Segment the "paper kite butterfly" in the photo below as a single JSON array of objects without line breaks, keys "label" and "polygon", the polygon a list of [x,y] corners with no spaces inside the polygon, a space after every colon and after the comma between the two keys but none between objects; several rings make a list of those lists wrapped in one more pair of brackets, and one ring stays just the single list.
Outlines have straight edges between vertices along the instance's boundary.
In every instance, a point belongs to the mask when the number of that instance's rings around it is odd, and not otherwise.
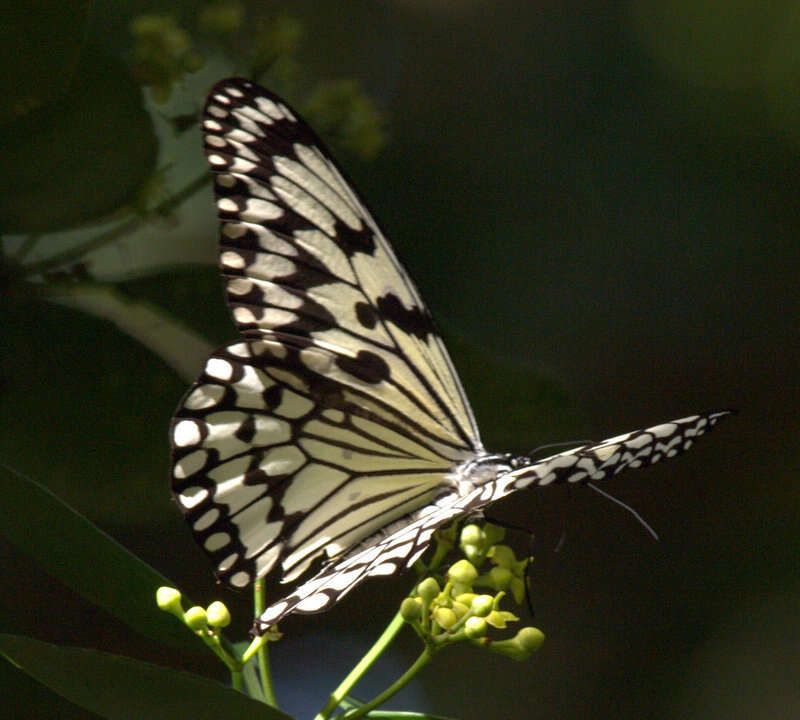
[{"label": "paper kite butterfly", "polygon": [[253,628],[258,635],[290,613],[312,613],[329,608],[368,576],[388,575],[411,565],[424,553],[436,528],[527,486],[599,481],[629,468],[645,467],[686,450],[728,413],[724,411],[691,416],[538,459],[485,452],[469,403],[429,311],[381,231],[317,136],[283,100],[250,81],[229,78],[213,87],[202,120],[207,158],[215,175],[216,205],[221,225],[220,263],[229,305],[242,339],[214,353],[180,405],[171,426],[173,493],[198,543],[212,560],[218,578],[239,589],[271,571],[286,583],[303,583],[264,611]]}]

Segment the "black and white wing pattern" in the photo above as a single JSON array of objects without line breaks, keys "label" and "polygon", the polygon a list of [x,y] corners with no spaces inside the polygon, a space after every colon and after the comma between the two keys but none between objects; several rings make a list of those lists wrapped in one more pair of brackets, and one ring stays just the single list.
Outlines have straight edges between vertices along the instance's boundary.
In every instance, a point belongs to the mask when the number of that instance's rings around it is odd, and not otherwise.
[{"label": "black and white wing pattern", "polygon": [[629,468],[644,468],[688,450],[697,438],[707,432],[731,411],[726,410],[696,415],[610,438],[599,443],[581,446],[537,461],[521,458],[486,456],[456,469],[457,486],[454,490],[363,543],[339,562],[333,563],[285,598],[268,608],[256,622],[256,631],[261,634],[289,613],[314,613],[329,607],[367,577],[391,574],[414,564],[428,547],[434,531],[458,517],[480,509],[516,491],[531,486],[544,486],[556,483],[586,483],[604,480]]},{"label": "black and white wing pattern", "polygon": [[212,88],[203,116],[206,153],[215,177],[216,202],[220,221],[220,263],[229,305],[243,339],[214,353],[180,404],[171,427],[173,493],[200,546],[210,556],[219,579],[240,588],[269,573],[298,586],[264,612],[254,626],[258,634],[287,615],[327,609],[368,576],[387,575],[412,564],[426,549],[436,528],[526,486],[597,481],[628,468],[647,466],[685,450],[727,412],[698,415],[563,452],[540,461],[484,453],[471,409],[428,310],[376,224],[314,132],[278,97],[247,80],[229,79]]},{"label": "black and white wing pattern", "polygon": [[430,502],[447,484],[444,476],[458,463],[482,451],[473,415],[429,312],[377,226],[313,131],[280,99],[248,81],[233,79],[221,82],[210,92],[203,118],[206,153],[215,177],[216,203],[221,224],[220,264],[233,317],[244,339],[214,354],[178,409],[171,428],[174,494],[201,547],[210,555],[220,579],[241,588],[276,567],[284,582],[299,578],[317,558],[337,556],[392,521]]}]

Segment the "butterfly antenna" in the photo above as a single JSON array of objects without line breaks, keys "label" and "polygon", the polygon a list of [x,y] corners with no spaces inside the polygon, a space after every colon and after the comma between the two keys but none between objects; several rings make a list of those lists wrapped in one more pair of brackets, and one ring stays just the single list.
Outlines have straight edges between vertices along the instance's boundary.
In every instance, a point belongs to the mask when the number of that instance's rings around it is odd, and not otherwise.
[{"label": "butterfly antenna", "polygon": [[557,448],[570,447],[580,447],[586,445],[591,445],[595,442],[591,440],[577,440],[575,441],[567,441],[545,444],[537,447],[533,449],[528,453],[528,457],[532,458],[534,456],[546,450]]},{"label": "butterfly antenna", "polygon": [[637,520],[651,535],[657,542],[660,539],[658,535],[655,531],[643,518],[640,514],[629,505],[608,493],[595,485],[591,483],[585,483],[588,487],[620,506],[632,514]]}]

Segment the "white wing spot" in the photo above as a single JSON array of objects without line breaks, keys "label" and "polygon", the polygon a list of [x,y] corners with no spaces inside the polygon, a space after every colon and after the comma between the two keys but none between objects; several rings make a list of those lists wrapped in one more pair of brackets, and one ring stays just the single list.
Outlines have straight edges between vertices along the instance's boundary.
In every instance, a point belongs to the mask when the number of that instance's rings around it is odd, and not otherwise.
[{"label": "white wing spot", "polygon": [[319,611],[326,606],[330,602],[330,598],[325,593],[317,593],[303,600],[296,606],[299,611],[311,613]]},{"label": "white wing spot", "polygon": [[397,570],[397,566],[390,562],[385,562],[376,566],[369,571],[369,576],[387,576],[393,574]]},{"label": "white wing spot", "polygon": [[173,472],[173,476],[177,479],[184,479],[193,475],[202,469],[206,463],[208,455],[207,450],[199,449],[188,454],[176,462]]},{"label": "white wing spot", "polygon": [[194,523],[193,528],[195,532],[199,532],[205,530],[212,525],[218,518],[220,514],[219,510],[216,508],[212,508],[197,519]]},{"label": "white wing spot", "polygon": [[186,488],[179,493],[178,500],[183,507],[188,510],[196,506],[205,500],[208,496],[208,490],[204,488],[195,486],[197,487],[192,487]]},{"label": "white wing spot", "polygon": [[251,354],[250,349],[247,343],[242,342],[231,345],[227,347],[227,351],[231,354],[241,358],[250,358]]},{"label": "white wing spot", "polygon": [[233,316],[237,323],[242,324],[257,324],[257,318],[249,308],[238,306],[233,309]]},{"label": "white wing spot", "polygon": [[230,583],[235,587],[245,587],[249,584],[251,580],[250,576],[247,572],[241,571],[233,575],[230,579]]},{"label": "white wing spot", "polygon": [[246,268],[246,261],[240,254],[234,251],[226,251],[221,254],[221,261],[223,266],[227,268],[240,270]]},{"label": "white wing spot", "polygon": [[647,429],[647,431],[657,437],[667,437],[675,433],[678,427],[673,423],[666,423],[664,424],[658,425]]},{"label": "white wing spot", "polygon": [[222,381],[230,381],[233,375],[233,367],[229,361],[213,357],[206,363],[205,371],[208,375]]},{"label": "white wing spot", "polygon": [[205,549],[210,552],[213,552],[218,550],[230,543],[230,537],[227,533],[219,532],[211,535],[205,540],[204,545]]},{"label": "white wing spot", "polygon": [[211,115],[217,118],[224,118],[228,117],[229,113],[226,109],[213,105],[208,105],[206,108],[206,112]]},{"label": "white wing spot", "polygon": [[239,556],[237,553],[232,553],[220,562],[217,567],[217,572],[223,573],[230,569],[231,566],[238,560]]},{"label": "white wing spot", "polygon": [[261,111],[274,120],[279,120],[284,118],[284,114],[276,104],[276,103],[268,98],[262,97],[255,98],[255,103]]},{"label": "white wing spot", "polygon": [[220,198],[217,202],[217,208],[222,212],[226,212],[233,213],[238,212],[239,209],[236,203],[232,200],[228,198]]},{"label": "white wing spot", "polygon": [[252,198],[247,200],[245,209],[240,212],[240,218],[245,221],[259,223],[273,220],[282,216],[283,212],[282,208],[278,205],[263,199]]},{"label": "white wing spot", "polygon": [[220,385],[208,384],[203,384],[192,391],[184,401],[184,407],[190,410],[200,410],[209,408],[218,404],[224,395],[225,391],[224,387]]},{"label": "white wing spot", "polygon": [[191,420],[182,420],[175,425],[173,431],[173,438],[174,444],[178,447],[185,447],[199,444],[201,440],[201,433],[199,429],[197,421]]}]

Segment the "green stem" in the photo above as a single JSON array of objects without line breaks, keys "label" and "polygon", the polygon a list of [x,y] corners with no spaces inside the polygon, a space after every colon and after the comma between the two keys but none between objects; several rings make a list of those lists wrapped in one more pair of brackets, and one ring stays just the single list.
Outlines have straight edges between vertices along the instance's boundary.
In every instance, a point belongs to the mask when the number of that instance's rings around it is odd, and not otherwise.
[{"label": "green stem", "polygon": [[232,688],[242,693],[242,670],[231,670]]},{"label": "green stem", "polygon": [[[277,701],[272,680],[268,652],[268,643],[265,642],[257,651],[257,660],[262,689],[266,702],[271,706],[277,708]],[[254,586],[254,597],[255,617],[259,617],[265,608],[265,592],[263,582],[259,579]]]},{"label": "green stem", "polygon": [[324,706],[316,716],[314,720],[327,720],[339,704],[382,653],[401,629],[405,622],[398,612],[375,643],[333,692]]},{"label": "green stem", "polygon": [[370,701],[352,712],[348,712],[343,715],[343,719],[352,720],[363,716],[386,701],[406,685],[433,657],[433,651],[426,647],[409,669],[389,687]]}]

